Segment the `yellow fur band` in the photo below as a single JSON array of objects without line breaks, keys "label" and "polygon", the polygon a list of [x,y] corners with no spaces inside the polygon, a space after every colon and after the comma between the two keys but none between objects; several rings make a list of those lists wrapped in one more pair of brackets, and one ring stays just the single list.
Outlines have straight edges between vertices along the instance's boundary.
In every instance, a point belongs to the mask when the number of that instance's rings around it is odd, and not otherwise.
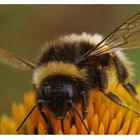
[{"label": "yellow fur band", "polygon": [[56,62],[52,61],[54,62],[50,62],[41,66],[35,70],[33,78],[33,81],[36,87],[39,88],[43,80],[46,79],[51,76],[55,75],[59,75],[68,76],[72,78],[77,78],[81,80],[85,80],[85,79],[87,75],[86,70],[84,69],[80,69],[77,67],[76,66],[76,65],[70,63],[58,62],[54,61]]}]

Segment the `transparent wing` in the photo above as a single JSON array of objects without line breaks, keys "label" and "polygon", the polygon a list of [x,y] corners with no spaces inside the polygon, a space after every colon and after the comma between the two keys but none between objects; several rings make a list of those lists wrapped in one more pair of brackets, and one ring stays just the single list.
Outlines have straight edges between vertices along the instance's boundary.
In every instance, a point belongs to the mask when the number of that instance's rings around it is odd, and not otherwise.
[{"label": "transparent wing", "polygon": [[115,49],[122,49],[120,50],[136,48],[140,47],[140,12],[138,12],[138,13],[129,19],[120,26],[110,34],[93,49],[88,52],[88,56],[97,55],[101,55],[101,54],[109,52]]},{"label": "transparent wing", "polygon": [[0,62],[5,64],[10,65],[16,68],[23,70],[28,70],[36,68],[35,67],[35,65],[28,61],[17,57],[13,54],[5,50],[0,48]]}]

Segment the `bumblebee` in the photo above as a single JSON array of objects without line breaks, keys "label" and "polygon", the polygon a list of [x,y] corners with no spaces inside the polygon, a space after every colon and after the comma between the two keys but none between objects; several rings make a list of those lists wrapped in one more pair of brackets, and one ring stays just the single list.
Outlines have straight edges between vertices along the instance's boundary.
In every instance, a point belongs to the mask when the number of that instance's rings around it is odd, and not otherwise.
[{"label": "bumblebee", "polygon": [[[36,103],[20,125],[17,130],[18,131],[26,120],[30,115],[36,106],[45,120],[46,120],[45,114],[41,110],[43,104],[59,119],[64,119],[67,115],[72,108],[78,115],[84,126],[89,133],[89,131],[84,122],[82,116],[86,116],[88,105],[88,101],[89,91],[92,89],[97,89],[101,91],[104,95],[115,103],[125,108],[134,112],[139,115],[140,113],[134,109],[125,104],[120,97],[108,90],[109,84],[112,82],[111,77],[111,73],[116,78],[119,84],[121,84],[137,103],[139,103],[136,90],[132,83],[129,81],[132,76],[132,69],[131,64],[126,57],[122,51],[122,50],[135,48],[140,47],[140,12],[129,19],[104,38],[98,34],[92,35],[86,33],[78,34],[72,34],[68,35],[60,36],[56,38],[52,41],[46,43],[41,50],[38,57],[36,65],[26,60],[20,58],[5,50],[0,49],[0,62],[11,65],[23,70],[32,69],[33,71],[33,87],[36,92]],[[76,107],[77,102],[82,102],[83,115],[81,115]]]}]

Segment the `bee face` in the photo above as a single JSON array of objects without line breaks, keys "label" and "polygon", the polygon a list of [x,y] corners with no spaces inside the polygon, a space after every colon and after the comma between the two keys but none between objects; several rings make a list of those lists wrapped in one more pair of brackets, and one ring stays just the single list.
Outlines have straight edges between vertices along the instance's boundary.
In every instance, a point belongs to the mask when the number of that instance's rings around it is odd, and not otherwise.
[{"label": "bee face", "polygon": [[45,80],[44,81],[41,86],[39,92],[39,98],[43,100],[48,101],[47,107],[53,112],[56,117],[61,118],[65,117],[65,116],[70,109],[71,107],[68,101],[71,100],[73,100],[74,101],[78,95],[78,89],[75,85],[74,81],[67,77],[57,75],[55,76],[50,77]]}]

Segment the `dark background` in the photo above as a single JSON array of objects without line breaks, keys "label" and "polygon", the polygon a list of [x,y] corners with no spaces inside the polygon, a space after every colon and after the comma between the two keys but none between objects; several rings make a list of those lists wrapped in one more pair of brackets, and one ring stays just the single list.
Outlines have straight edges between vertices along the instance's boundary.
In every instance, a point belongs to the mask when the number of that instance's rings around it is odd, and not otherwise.
[{"label": "dark background", "polygon": [[[139,11],[140,11],[140,5],[9,5],[0,5],[0,47],[12,52],[21,57],[29,60],[34,61],[40,46],[47,40],[49,40],[55,36],[60,34],[67,33],[78,33],[87,32],[92,34],[99,33],[105,36],[127,19]],[[0,64],[0,114],[6,113],[10,115],[11,105],[13,101],[21,101],[24,93],[29,92],[32,88],[31,84],[32,78],[32,72],[25,72],[10,68],[10,67]],[[140,49],[128,51],[131,60],[137,63],[134,65],[136,72],[135,83],[140,83],[140,72],[139,74],[140,66]]]}]

